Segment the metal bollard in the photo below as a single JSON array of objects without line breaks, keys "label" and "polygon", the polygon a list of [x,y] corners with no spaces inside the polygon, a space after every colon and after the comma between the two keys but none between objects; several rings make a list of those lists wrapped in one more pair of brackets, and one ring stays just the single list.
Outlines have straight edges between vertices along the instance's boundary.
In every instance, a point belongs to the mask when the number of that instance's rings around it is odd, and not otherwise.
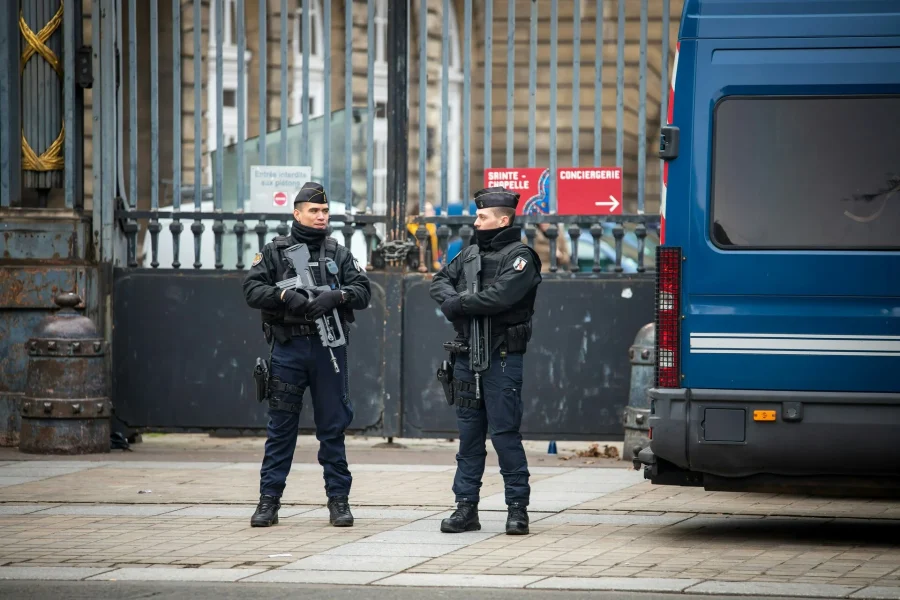
[{"label": "metal bollard", "polygon": [[632,461],[642,449],[649,445],[649,416],[650,408],[648,392],[653,383],[655,360],[655,323],[649,323],[640,329],[629,351],[629,356],[631,364],[631,380],[628,404],[625,409],[625,427],[622,460]]},{"label": "metal bollard", "polygon": [[38,454],[75,454],[104,453],[110,451],[110,421],[111,403],[107,393],[107,377],[104,357],[106,344],[90,319],[77,313],[75,307],[82,301],[75,293],[61,293],[54,300],[61,310],[45,319],[37,328],[34,335],[27,343],[29,357],[24,395],[20,409],[22,421],[19,446],[20,452]]}]

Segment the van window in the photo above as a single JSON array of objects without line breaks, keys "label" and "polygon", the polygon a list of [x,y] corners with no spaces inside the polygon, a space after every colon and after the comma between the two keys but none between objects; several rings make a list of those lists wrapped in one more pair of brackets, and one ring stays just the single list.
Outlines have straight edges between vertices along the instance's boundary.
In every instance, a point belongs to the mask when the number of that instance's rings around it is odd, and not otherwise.
[{"label": "van window", "polygon": [[774,248],[817,249],[895,249],[900,247],[900,97],[729,97],[719,102],[714,110],[711,197],[711,240],[724,249]]}]

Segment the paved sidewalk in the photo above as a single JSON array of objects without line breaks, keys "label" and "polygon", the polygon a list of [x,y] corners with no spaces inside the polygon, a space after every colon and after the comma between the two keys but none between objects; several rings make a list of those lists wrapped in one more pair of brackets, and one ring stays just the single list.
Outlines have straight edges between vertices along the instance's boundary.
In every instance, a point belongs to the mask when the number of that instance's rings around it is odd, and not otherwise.
[{"label": "paved sidewalk", "polygon": [[352,502],[356,523],[351,529],[329,527],[320,465],[296,463],[288,482],[279,526],[266,529],[249,528],[249,519],[258,496],[258,461],[193,461],[191,452],[171,453],[169,461],[136,459],[153,451],[149,439],[132,453],[82,459],[0,461],[0,578],[144,581],[155,580],[379,585],[614,590],[755,595],[900,599],[900,502],[798,498],[775,495],[711,493],[689,488],[653,487],[635,471],[608,463],[604,468],[536,465],[532,462],[531,536],[504,536],[503,484],[496,466],[489,467],[482,492],[480,532],[452,535],[439,533],[439,521],[452,509],[453,464],[353,463]]}]

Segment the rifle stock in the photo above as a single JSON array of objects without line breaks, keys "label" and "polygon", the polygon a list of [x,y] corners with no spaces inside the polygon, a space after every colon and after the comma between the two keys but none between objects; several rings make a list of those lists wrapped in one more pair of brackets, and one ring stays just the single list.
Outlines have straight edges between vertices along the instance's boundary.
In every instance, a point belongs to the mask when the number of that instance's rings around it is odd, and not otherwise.
[{"label": "rifle stock", "polygon": [[[297,244],[286,249],[284,254],[297,276],[276,283],[280,289],[292,288],[302,293],[311,300],[321,293],[332,289],[326,285],[317,286],[309,264],[310,254],[307,244]],[[326,314],[318,318],[315,322],[322,345],[328,349],[335,373],[339,373],[340,369],[332,349],[346,344],[346,340],[337,309],[332,309],[331,314]]]}]

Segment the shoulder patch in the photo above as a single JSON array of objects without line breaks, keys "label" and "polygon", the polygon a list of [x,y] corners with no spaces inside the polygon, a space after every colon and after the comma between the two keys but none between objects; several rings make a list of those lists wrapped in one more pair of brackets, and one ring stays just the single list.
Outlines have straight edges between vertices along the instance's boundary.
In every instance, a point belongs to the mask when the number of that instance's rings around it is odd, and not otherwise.
[{"label": "shoulder patch", "polygon": [[354,266],[358,272],[365,272],[365,270],[360,264],[355,257],[352,260]]},{"label": "shoulder patch", "polygon": [[258,252],[259,253],[256,253],[252,262],[252,266],[256,266],[257,265],[261,262],[263,257],[262,253]]},{"label": "shoulder patch", "polygon": [[519,256],[514,260],[513,265],[513,269],[516,271],[523,271],[528,263],[523,257]]}]

